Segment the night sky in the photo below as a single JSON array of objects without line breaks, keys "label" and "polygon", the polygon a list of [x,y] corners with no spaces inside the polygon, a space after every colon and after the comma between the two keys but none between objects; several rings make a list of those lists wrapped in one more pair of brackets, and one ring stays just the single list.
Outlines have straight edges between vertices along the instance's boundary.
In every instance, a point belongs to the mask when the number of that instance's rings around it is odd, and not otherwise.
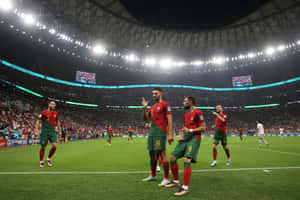
[{"label": "night sky", "polygon": [[218,28],[232,23],[239,19],[248,15],[267,2],[268,0],[207,0],[166,0],[120,0],[123,4],[136,19],[147,25],[158,26],[171,29],[196,30],[206,30]]}]

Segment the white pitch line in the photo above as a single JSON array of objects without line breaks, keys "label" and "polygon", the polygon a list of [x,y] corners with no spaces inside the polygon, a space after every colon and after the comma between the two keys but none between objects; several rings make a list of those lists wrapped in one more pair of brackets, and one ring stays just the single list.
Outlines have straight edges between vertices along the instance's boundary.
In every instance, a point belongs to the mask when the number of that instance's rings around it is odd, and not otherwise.
[{"label": "white pitch line", "polygon": [[[51,171],[39,171],[37,172],[0,172],[0,175],[59,175],[78,174],[88,175],[103,174],[140,174],[151,173],[148,171],[126,171],[114,172],[94,171],[89,171],[91,172],[85,171],[64,171],[66,172],[60,171],[55,172]],[[242,168],[222,169],[208,169],[194,170],[191,172],[195,173],[212,172],[221,172],[240,171],[250,171],[269,170],[281,170],[296,169],[300,169],[300,167],[295,166],[297,167],[274,167],[254,168]],[[180,172],[184,172],[181,169]]]},{"label": "white pitch line", "polygon": [[289,155],[300,156],[300,153],[290,152],[284,152],[277,150],[265,149],[253,148],[238,146],[234,146],[233,144],[233,147],[237,147],[243,149],[254,150],[259,152],[260,151],[269,152],[276,153],[285,154]]}]

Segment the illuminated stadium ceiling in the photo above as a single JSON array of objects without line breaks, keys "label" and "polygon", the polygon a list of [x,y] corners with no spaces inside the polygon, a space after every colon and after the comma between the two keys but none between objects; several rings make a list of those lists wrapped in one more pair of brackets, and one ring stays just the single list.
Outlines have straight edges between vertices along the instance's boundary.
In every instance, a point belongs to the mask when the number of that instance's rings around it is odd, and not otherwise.
[{"label": "illuminated stadium ceiling", "polygon": [[213,29],[209,31],[202,31],[190,32],[178,29],[176,30],[168,30],[164,28],[158,28],[146,25],[132,16],[124,6],[118,0],[91,0],[87,1],[77,0],[66,0],[62,1],[54,0],[32,0],[36,4],[42,6],[43,10],[38,10],[43,16],[43,18],[54,18],[56,22],[60,24],[61,29],[70,31],[74,31],[75,27],[79,30],[82,38],[88,38],[89,41],[102,41],[114,48],[126,48],[130,50],[141,51],[148,53],[159,53],[171,51],[175,56],[179,53],[191,56],[196,55],[204,56],[208,54],[243,50],[268,44],[274,41],[287,40],[285,38],[294,39],[299,30],[299,0],[271,0],[258,9],[254,9],[262,4],[251,4],[250,9],[245,13],[252,13],[247,16],[240,16],[223,23],[227,24],[234,20],[236,22],[221,28]]}]

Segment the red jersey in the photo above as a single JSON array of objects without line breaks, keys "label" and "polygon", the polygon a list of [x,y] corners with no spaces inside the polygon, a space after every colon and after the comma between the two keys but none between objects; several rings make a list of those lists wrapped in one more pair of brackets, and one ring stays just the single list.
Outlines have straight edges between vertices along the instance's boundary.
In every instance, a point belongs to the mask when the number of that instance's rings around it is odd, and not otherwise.
[{"label": "red jersey", "polygon": [[224,133],[226,134],[226,125],[228,120],[228,116],[226,114],[222,113],[218,114],[226,121],[222,122],[217,116],[216,119],[216,127]]},{"label": "red jersey", "polygon": [[128,132],[132,133],[130,132],[132,132],[132,128],[128,128]]},{"label": "red jersey", "polygon": [[113,133],[113,128],[108,128],[109,133]]},{"label": "red jersey", "polygon": [[238,129],[239,133],[242,134],[243,134],[243,129]]},{"label": "red jersey", "polygon": [[[197,109],[195,109],[191,112],[187,112],[184,116],[184,121],[185,127],[187,127],[189,129],[195,129],[199,127],[201,123],[203,123],[205,121],[204,118],[202,111]],[[201,138],[201,132],[193,132],[192,134],[196,137],[196,138],[200,140]],[[191,133],[185,133],[186,134],[191,134]]]},{"label": "red jersey", "polygon": [[55,111],[49,111],[48,109],[43,111],[42,111],[40,115],[39,114],[39,119],[41,119],[43,123],[42,124],[42,129],[53,129],[51,128],[55,129],[56,123],[58,120],[58,113]]},{"label": "red jersey", "polygon": [[161,103],[157,103],[152,106],[149,110],[149,114],[153,122],[165,133],[166,133],[167,128],[168,124],[167,119],[167,115],[171,114],[171,107],[167,102],[163,101],[159,102]]}]

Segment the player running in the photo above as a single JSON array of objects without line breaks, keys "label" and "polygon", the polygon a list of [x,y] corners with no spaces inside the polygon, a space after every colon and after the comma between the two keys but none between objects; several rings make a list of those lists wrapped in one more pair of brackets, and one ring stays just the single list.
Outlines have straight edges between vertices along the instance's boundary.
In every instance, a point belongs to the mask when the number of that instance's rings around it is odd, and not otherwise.
[{"label": "player running", "polygon": [[266,147],[269,147],[269,143],[264,139],[264,127],[261,121],[259,120],[256,121],[257,125],[257,135],[259,139],[259,148],[261,148],[262,141],[263,142],[268,146]]},{"label": "player running", "polygon": [[149,110],[149,112],[147,112],[148,101],[145,100],[145,98],[142,98],[143,113],[143,120],[146,121],[151,117],[151,126],[149,131],[148,140],[148,148],[150,157],[151,169],[151,175],[142,181],[152,181],[157,180],[156,174],[157,160],[157,153],[159,153],[162,158],[164,171],[164,178],[158,186],[164,186],[169,183],[170,183],[169,178],[169,164],[168,159],[166,153],[166,136],[168,130],[168,141],[170,145],[173,141],[172,119],[171,106],[166,102],[162,100],[162,90],[159,88],[154,88],[152,92],[153,98],[155,103]]},{"label": "player running", "polygon": [[42,123],[40,138],[41,147],[40,152],[40,167],[43,168],[44,166],[44,162],[43,160],[46,147],[49,140],[52,144],[52,148],[51,148],[46,162],[49,167],[52,167],[51,158],[55,152],[57,147],[57,134],[55,131],[55,126],[57,126],[59,131],[59,133],[60,137],[62,133],[60,121],[58,119],[58,114],[55,110],[56,104],[53,100],[48,103],[48,109],[45,110],[40,113],[39,118],[36,122],[35,129],[35,135],[38,136],[39,134],[38,129],[39,131],[40,125]]},{"label": "player running", "polygon": [[231,163],[230,151],[229,150],[227,147],[227,138],[226,127],[228,119],[228,116],[225,114],[223,112],[224,109],[222,105],[217,105],[216,107],[216,111],[218,112],[212,112],[212,114],[216,116],[216,121],[214,138],[213,147],[213,159],[214,159],[211,165],[211,167],[215,167],[217,164],[217,148],[220,141],[226,154],[228,159],[226,164],[228,167]]},{"label": "player running", "polygon": [[130,125],[128,128],[128,143],[131,141],[129,140],[133,140],[132,133],[133,135],[133,131]]},{"label": "player running", "polygon": [[284,128],[281,128],[280,126],[279,131],[281,138],[282,140],[284,137]]},{"label": "player running", "polygon": [[178,192],[174,193],[175,196],[182,196],[189,193],[189,184],[191,173],[191,163],[195,163],[199,149],[201,141],[201,134],[205,131],[206,127],[202,111],[195,108],[195,97],[186,97],[184,100],[184,108],[190,110],[184,116],[184,121],[183,136],[179,140],[177,145],[172,153],[170,157],[171,169],[173,176],[173,182],[169,183],[164,187],[179,187],[180,183],[178,173],[178,168],[177,159],[184,157],[183,185]]},{"label": "player running", "polygon": [[240,128],[238,129],[239,135],[239,136],[242,142],[243,142],[243,136],[244,132],[242,128]]}]

